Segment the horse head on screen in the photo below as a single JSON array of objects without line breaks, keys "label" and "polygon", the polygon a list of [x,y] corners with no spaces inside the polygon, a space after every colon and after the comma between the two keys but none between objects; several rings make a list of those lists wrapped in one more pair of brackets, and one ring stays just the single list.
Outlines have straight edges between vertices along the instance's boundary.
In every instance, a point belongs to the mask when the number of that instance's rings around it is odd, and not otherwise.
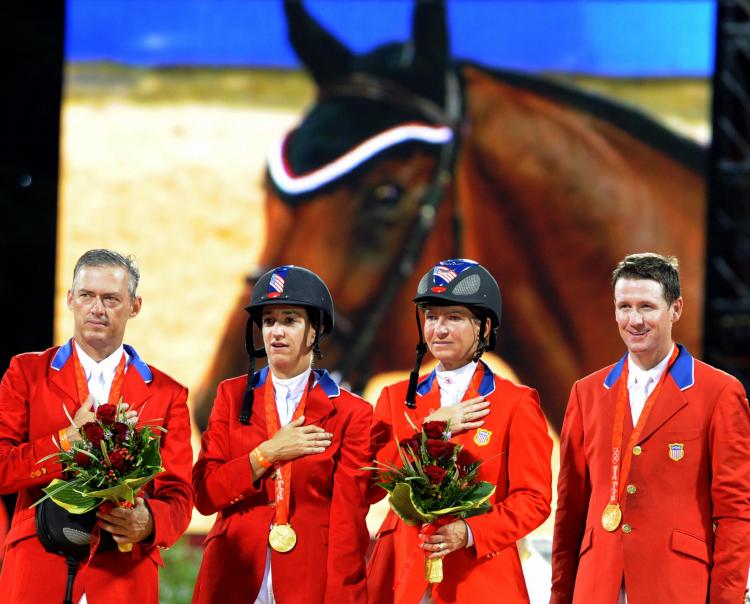
[{"label": "horse head on screen", "polygon": [[[559,428],[571,383],[587,373],[618,358],[623,350],[615,326],[609,274],[626,253],[649,250],[678,255],[681,261],[687,309],[677,336],[692,349],[700,346],[702,308],[704,183],[702,150],[634,110],[575,89],[518,73],[492,70],[450,58],[443,3],[416,2],[410,41],[385,45],[365,54],[354,54],[313,19],[299,1],[285,3],[292,46],[317,85],[317,100],[300,121],[269,153],[266,204],[266,243],[258,262],[262,270],[281,264],[300,264],[318,273],[330,287],[336,306],[336,328],[324,347],[325,364],[353,386],[361,388],[368,376],[387,370],[408,370],[413,363],[416,338],[412,298],[420,276],[440,259],[463,256],[481,262],[498,279],[505,308],[496,350],[525,382],[539,390],[547,417]],[[214,362],[196,398],[196,417],[201,425],[207,416],[217,380],[246,371],[242,310],[252,292],[252,278],[228,323]]]}]

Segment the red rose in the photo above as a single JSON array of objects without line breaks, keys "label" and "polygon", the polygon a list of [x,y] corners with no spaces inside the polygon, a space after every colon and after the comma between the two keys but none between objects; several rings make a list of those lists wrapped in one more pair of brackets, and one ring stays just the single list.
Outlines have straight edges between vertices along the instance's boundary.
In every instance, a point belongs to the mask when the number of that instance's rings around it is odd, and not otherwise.
[{"label": "red rose", "polygon": [[476,460],[473,457],[466,449],[462,449],[457,455],[456,464],[458,468],[460,477],[468,473],[471,465],[475,463]]},{"label": "red rose", "polygon": [[116,443],[121,443],[125,441],[130,428],[126,423],[120,422],[115,422],[111,427],[114,437]]},{"label": "red rose", "polygon": [[101,405],[97,408],[96,413],[96,418],[101,422],[106,425],[113,424],[117,415],[117,405],[111,404],[107,404]]},{"label": "red rose", "polygon": [[76,464],[86,469],[91,464],[92,460],[89,456],[82,452],[79,451],[75,453],[74,460]]},{"label": "red rose", "polygon": [[435,459],[440,459],[451,455],[456,445],[450,442],[442,440],[428,438],[426,441],[426,449],[428,454]]},{"label": "red rose", "polygon": [[400,448],[406,451],[408,446],[411,448],[412,452],[417,453],[419,452],[419,448],[421,444],[421,438],[417,435],[404,439],[399,442]]},{"label": "red rose", "polygon": [[119,471],[123,469],[126,463],[125,454],[122,450],[118,449],[109,453],[109,459],[111,468]]},{"label": "red rose", "polygon": [[434,465],[429,465],[424,467],[424,472],[427,477],[432,485],[438,485],[442,482],[446,475],[446,471],[442,468],[438,466]]},{"label": "red rose", "polygon": [[94,422],[88,422],[81,427],[82,432],[88,441],[95,447],[99,447],[101,441],[104,437],[104,432],[102,427],[98,423]]},{"label": "red rose", "polygon": [[423,424],[422,428],[428,438],[433,439],[442,439],[447,428],[447,422],[443,421],[431,421]]}]

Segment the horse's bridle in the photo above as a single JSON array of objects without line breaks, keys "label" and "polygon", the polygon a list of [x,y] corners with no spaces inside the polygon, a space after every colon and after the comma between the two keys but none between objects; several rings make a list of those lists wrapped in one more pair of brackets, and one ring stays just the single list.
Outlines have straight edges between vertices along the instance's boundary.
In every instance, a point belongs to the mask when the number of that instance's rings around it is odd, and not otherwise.
[{"label": "horse's bridle", "polygon": [[[463,113],[462,92],[457,72],[453,67],[445,70],[445,110],[430,99],[413,93],[399,84],[367,74],[355,73],[344,80],[331,83],[320,90],[322,98],[341,97],[357,97],[380,101],[422,116],[428,121],[451,128],[453,135],[441,148],[435,171],[425,193],[420,198],[416,215],[405,240],[402,252],[397,258],[396,265],[386,272],[388,276],[375,302],[361,314],[365,317],[364,326],[355,332],[352,321],[345,319],[352,327],[345,339],[346,352],[339,369],[343,379],[349,381],[353,389],[361,391],[368,376],[365,367],[378,330],[388,309],[405,281],[412,275],[428,236],[434,225],[440,205],[448,188],[452,184],[454,167],[459,147]],[[456,211],[454,219],[454,235],[455,248],[453,257],[460,257],[462,248],[460,216]]]},{"label": "horse's bridle", "polygon": [[[374,303],[360,313],[365,319],[364,326],[357,330],[353,320],[337,309],[336,313],[337,331],[343,335],[345,354],[337,372],[357,392],[364,387],[367,377],[366,364],[378,330],[390,305],[406,280],[412,275],[427,238],[434,225],[440,205],[447,189],[453,183],[453,173],[460,142],[460,136],[463,120],[463,99],[457,69],[450,67],[445,70],[445,109],[427,97],[414,93],[396,82],[362,73],[355,73],[322,86],[319,92],[319,99],[344,98],[361,98],[381,102],[423,117],[432,124],[446,126],[452,130],[453,136],[441,147],[435,171],[425,192],[419,200],[416,216],[405,239],[402,253],[397,257],[396,266],[386,272],[388,276]],[[460,257],[463,246],[461,241],[462,227],[459,213],[457,208],[454,217],[454,257]],[[264,269],[248,277],[251,284]]]}]

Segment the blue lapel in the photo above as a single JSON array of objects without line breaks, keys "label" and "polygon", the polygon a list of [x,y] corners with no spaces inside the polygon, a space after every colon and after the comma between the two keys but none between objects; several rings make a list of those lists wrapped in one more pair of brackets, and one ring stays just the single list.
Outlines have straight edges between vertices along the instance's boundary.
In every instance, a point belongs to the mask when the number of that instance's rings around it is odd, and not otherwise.
[{"label": "blue lapel", "polygon": [[[694,359],[685,347],[681,344],[677,344],[679,352],[677,357],[670,371],[670,376],[680,390],[685,390],[693,386],[695,382],[694,373]],[[617,381],[622,373],[623,367],[627,357],[626,352],[621,359],[615,364],[607,375],[603,384],[606,389],[610,389]]]},{"label": "blue lapel", "polygon": [[[477,367],[476,371],[483,371],[483,376],[478,388],[478,393],[483,396],[487,396],[495,391],[495,384],[494,375],[489,366],[480,360]],[[424,396],[432,389],[436,376],[436,367],[433,371],[419,381],[416,390],[417,395]]]}]

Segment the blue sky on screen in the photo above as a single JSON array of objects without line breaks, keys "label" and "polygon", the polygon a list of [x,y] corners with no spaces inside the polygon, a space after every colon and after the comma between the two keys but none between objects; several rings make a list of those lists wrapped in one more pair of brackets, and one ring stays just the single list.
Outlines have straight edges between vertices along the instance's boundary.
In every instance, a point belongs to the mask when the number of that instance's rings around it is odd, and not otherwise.
[{"label": "blue sky on screen", "polygon": [[[533,72],[561,72],[623,77],[705,77],[713,72],[716,9],[713,0],[448,0],[448,14],[453,56],[474,60],[487,65]],[[287,42],[281,0],[67,0],[66,53],[68,61],[110,61],[131,65],[154,66],[230,66],[295,68],[299,65]],[[405,40],[411,31],[412,0],[311,0],[307,3],[311,13],[355,51],[364,51],[384,42]]]}]

